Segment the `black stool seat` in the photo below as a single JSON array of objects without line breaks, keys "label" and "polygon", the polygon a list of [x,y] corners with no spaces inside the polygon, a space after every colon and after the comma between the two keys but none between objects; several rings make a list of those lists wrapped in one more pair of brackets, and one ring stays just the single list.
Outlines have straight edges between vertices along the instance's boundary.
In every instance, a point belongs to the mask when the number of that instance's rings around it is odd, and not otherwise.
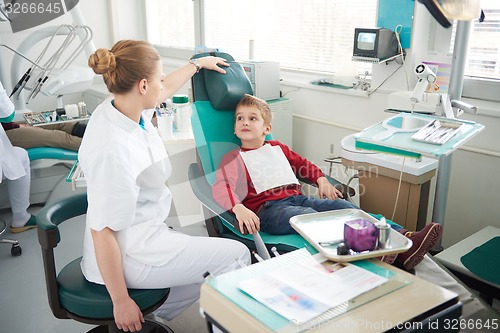
[{"label": "black stool seat", "polygon": [[[59,273],[57,279],[59,283],[59,294],[61,305],[70,312],[78,316],[82,317],[98,319],[113,319],[113,307],[111,299],[105,286],[89,282],[84,276],[81,270],[80,264],[82,257],[74,260],[63,268]],[[151,307],[167,297],[170,289],[129,289],[129,295],[137,304],[142,309],[146,309]]]}]

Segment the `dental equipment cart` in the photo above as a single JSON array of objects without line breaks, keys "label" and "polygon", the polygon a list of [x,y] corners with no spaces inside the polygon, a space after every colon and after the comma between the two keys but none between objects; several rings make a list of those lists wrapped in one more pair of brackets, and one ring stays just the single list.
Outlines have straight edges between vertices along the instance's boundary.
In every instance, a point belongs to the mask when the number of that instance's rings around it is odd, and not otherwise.
[{"label": "dental equipment cart", "polygon": [[[290,267],[311,256],[306,249],[300,249],[215,277],[208,277],[201,289],[200,305],[211,333],[211,324],[215,324],[226,332],[250,333],[257,332],[277,332],[281,333],[292,332],[330,332],[334,331],[349,332],[381,332],[389,330],[410,332],[414,329],[431,328],[437,329],[437,325],[444,325],[458,319],[462,312],[462,306],[456,294],[377,260],[371,259],[363,262],[396,277],[403,282],[400,288],[387,292],[380,293],[382,285],[363,294],[327,312],[334,310],[337,314],[327,320],[297,324],[277,314],[247,294],[238,289],[238,283],[246,279],[262,276],[273,270]],[[361,303],[348,310],[351,304]]]},{"label": "dental equipment cart", "polygon": [[[484,125],[471,121],[416,114],[399,114],[367,128],[360,132],[355,134],[355,147],[357,148],[399,155],[418,159],[424,156],[438,158],[438,170],[432,220],[444,227],[444,218],[449,187],[451,168],[451,156],[455,150],[471,139],[484,129]],[[442,251],[440,240],[433,249],[437,251]]]},{"label": "dental equipment cart", "polygon": [[[361,209],[388,217],[392,217],[395,199],[398,198],[397,206],[393,220],[409,230],[421,230],[428,222],[431,216],[428,216],[431,181],[436,174],[438,163],[436,159],[425,157],[419,159],[403,157],[391,154],[387,154],[355,148],[355,133],[343,138],[341,142],[341,164],[356,171],[359,179],[360,193],[359,201]],[[401,176],[401,185],[398,184]],[[398,197],[399,186],[401,191]],[[381,196],[381,188],[383,192]]]}]

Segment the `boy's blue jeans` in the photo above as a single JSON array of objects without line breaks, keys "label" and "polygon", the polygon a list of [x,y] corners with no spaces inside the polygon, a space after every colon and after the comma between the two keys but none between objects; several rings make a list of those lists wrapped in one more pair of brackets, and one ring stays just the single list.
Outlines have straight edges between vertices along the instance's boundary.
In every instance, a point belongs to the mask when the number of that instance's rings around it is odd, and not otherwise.
[{"label": "boy's blue jeans", "polygon": [[294,216],[312,213],[343,209],[360,209],[360,208],[346,200],[342,199],[331,200],[327,199],[309,198],[302,195],[296,195],[284,199],[266,202],[259,213],[260,223],[260,230],[269,234],[273,234],[277,235],[298,233],[291,226],[289,222],[290,218]]},{"label": "boy's blue jeans", "polygon": [[[328,211],[342,209],[360,209],[359,207],[350,202],[343,199],[338,199],[334,200],[326,199],[309,198],[302,195],[288,197],[284,199],[266,202],[259,213],[260,223],[260,230],[269,234],[280,235],[297,233],[289,223],[290,217],[311,213]],[[404,228],[392,221],[388,221],[392,229],[398,231]]]}]

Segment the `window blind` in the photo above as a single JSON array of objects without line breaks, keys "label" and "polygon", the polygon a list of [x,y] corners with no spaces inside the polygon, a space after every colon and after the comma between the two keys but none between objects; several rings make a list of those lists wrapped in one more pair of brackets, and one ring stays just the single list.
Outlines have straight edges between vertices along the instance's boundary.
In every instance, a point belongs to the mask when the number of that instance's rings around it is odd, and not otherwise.
[{"label": "window blind", "polygon": [[[146,0],[146,7],[148,22],[148,38],[152,43],[164,46],[194,49],[195,45],[199,44],[214,48],[218,48],[239,60],[249,60],[251,44],[253,44],[253,60],[279,61],[282,67],[300,70],[333,73],[339,75],[356,75],[372,69],[370,64],[351,61],[355,27],[376,27],[377,0],[197,0]],[[194,3],[200,3],[204,40],[194,40],[194,8],[197,8]]]},{"label": "window blind", "polygon": [[374,27],[376,20],[377,0],[354,1],[338,0],[218,0],[204,0],[203,10],[205,21],[204,29],[206,46],[218,47],[231,54],[238,59],[249,60],[251,43],[253,43],[253,56],[255,60],[266,60],[279,61],[282,67],[310,71],[329,72],[337,74],[362,74],[370,65],[351,61],[355,27]]},{"label": "window blind", "polygon": [[147,25],[148,41],[153,44],[167,47],[182,48],[188,48],[194,50],[195,42],[194,5],[192,0],[146,0],[145,6]]},{"label": "window blind", "polygon": [[[470,34],[465,72],[465,76],[473,77],[495,79],[500,79],[500,3],[496,0],[482,0],[481,4],[485,15],[485,21],[480,23],[478,20],[473,21]],[[456,22],[454,22],[450,47],[450,52],[453,52],[456,27]]]}]

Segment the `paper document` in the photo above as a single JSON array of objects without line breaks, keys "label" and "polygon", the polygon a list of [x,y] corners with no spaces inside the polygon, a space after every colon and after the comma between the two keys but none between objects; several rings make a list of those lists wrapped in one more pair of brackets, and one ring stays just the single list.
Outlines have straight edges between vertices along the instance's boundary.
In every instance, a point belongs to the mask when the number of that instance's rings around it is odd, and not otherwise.
[{"label": "paper document", "polygon": [[274,271],[260,277],[245,280],[240,282],[239,288],[266,306],[292,322],[303,323],[376,287],[386,282],[388,279],[351,264],[328,261],[319,262],[311,258],[307,260],[299,262],[294,266]]}]

